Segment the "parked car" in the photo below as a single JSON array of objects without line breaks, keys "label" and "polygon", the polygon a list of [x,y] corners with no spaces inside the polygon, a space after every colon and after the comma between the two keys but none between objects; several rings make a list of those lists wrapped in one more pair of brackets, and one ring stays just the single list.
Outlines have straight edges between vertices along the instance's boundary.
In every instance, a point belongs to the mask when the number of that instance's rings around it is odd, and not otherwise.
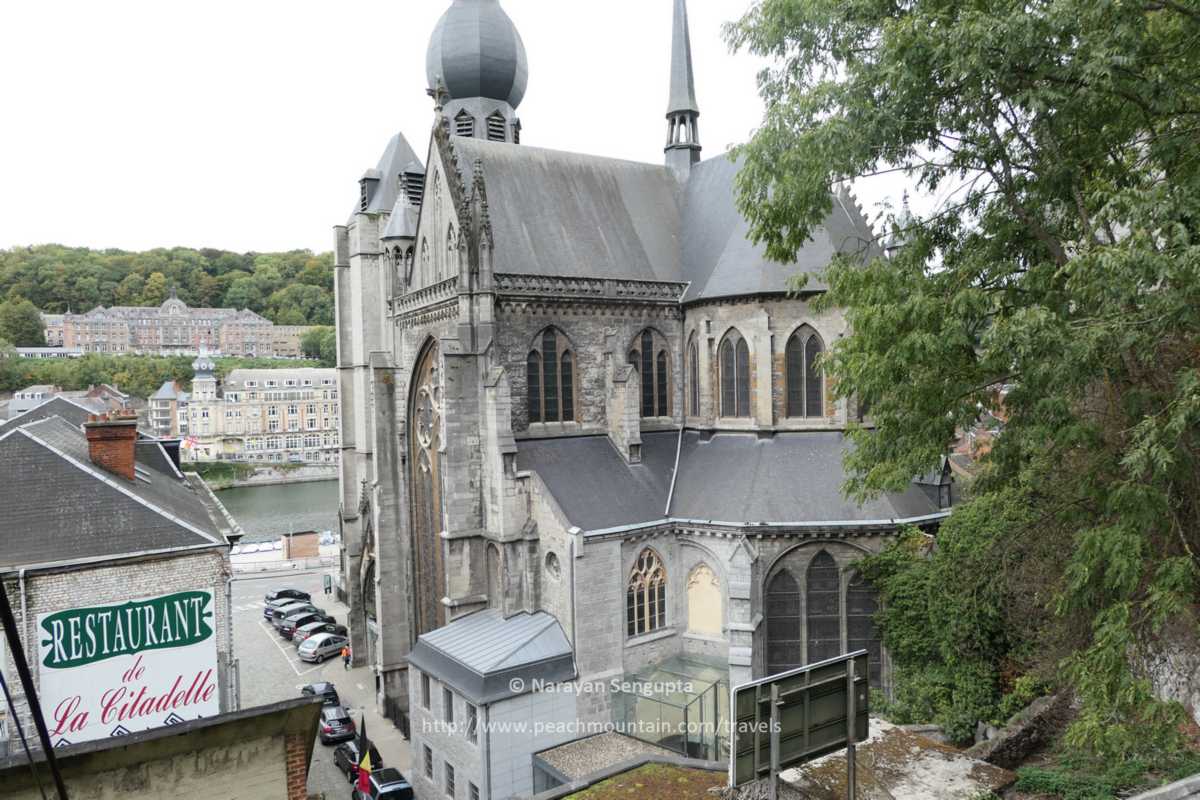
[{"label": "parked car", "polygon": [[372,771],[370,778],[370,787],[368,792],[363,792],[356,787],[351,793],[351,800],[411,800],[415,797],[412,787],[405,777],[396,768],[385,768]]},{"label": "parked car", "polygon": [[334,617],[316,612],[305,612],[303,613],[291,615],[280,622],[277,629],[280,636],[286,640],[291,640],[296,630],[299,626],[315,622],[335,622]]},{"label": "parked car", "polygon": [[281,606],[268,606],[264,611],[264,617],[277,626],[290,616],[303,613],[324,613],[324,609],[315,606],[310,603],[304,602]]},{"label": "parked car", "polygon": [[298,646],[305,640],[311,636],[321,633],[331,633],[348,638],[348,630],[345,625],[338,624],[334,621],[326,622],[316,621],[297,627],[292,636],[293,643]]},{"label": "parked car", "polygon": [[[334,751],[334,762],[337,767],[346,774],[348,780],[352,782],[357,778],[357,767],[361,759],[357,740],[352,740],[337,746]],[[373,743],[370,748],[371,765],[377,770],[384,766],[383,760]]]},{"label": "parked car", "polygon": [[321,716],[319,728],[319,739],[324,744],[331,744],[352,739],[356,736],[356,727],[345,708],[339,705],[324,705],[321,710]]},{"label": "parked car", "polygon": [[265,603],[273,603],[276,601],[285,599],[293,601],[308,601],[312,598],[310,594],[301,590],[293,588],[284,588],[267,592],[264,597]]},{"label": "parked car", "polygon": [[325,633],[309,637],[298,647],[298,655],[301,660],[312,663],[320,663],[339,654],[341,650],[348,642],[347,637]]},{"label": "parked car", "polygon": [[322,698],[325,705],[340,705],[340,699],[334,684],[329,682],[319,682],[307,685],[301,688],[301,694],[307,696],[318,696]]}]

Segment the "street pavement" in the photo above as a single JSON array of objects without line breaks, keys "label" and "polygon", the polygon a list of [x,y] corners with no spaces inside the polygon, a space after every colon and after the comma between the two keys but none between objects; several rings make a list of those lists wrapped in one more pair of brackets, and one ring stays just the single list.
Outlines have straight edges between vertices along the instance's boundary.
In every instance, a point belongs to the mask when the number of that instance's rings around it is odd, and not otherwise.
[{"label": "street pavement", "polygon": [[[242,709],[299,696],[302,685],[324,681],[334,683],[344,706],[359,726],[365,716],[368,736],[376,746],[386,765],[409,775],[410,755],[408,743],[391,722],[376,712],[374,675],[369,667],[344,668],[339,657],[318,665],[305,663],[298,658],[295,647],[282,639],[262,616],[264,594],[272,589],[295,588],[311,593],[315,604],[345,625],[348,609],[336,600],[336,596],[323,594],[323,572],[297,573],[289,572],[276,575],[259,574],[236,578],[233,584],[233,603],[234,653],[239,662]],[[310,767],[308,789],[312,796],[326,800],[341,800],[350,796],[351,788],[345,776],[333,764],[333,745],[322,745],[318,739]]]}]

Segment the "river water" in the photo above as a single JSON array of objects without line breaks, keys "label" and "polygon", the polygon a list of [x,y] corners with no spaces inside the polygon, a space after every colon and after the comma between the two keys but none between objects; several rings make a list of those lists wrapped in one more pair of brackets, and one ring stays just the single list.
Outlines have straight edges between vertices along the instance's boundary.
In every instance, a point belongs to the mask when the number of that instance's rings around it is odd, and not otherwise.
[{"label": "river water", "polygon": [[283,533],[309,530],[338,532],[337,518],[339,499],[338,480],[290,484],[235,488],[218,491],[216,495],[245,532],[244,542],[257,542],[276,539]]}]

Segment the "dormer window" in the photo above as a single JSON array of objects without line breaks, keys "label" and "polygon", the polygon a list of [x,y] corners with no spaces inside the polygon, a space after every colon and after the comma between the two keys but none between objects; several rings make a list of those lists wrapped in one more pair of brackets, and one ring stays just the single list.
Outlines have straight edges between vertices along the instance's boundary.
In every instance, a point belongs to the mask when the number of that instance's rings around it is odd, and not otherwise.
[{"label": "dormer window", "polygon": [[507,141],[507,122],[503,116],[499,112],[495,112],[487,118],[487,132],[489,141],[499,142],[503,142]]},{"label": "dormer window", "polygon": [[458,113],[455,118],[454,123],[455,135],[462,137],[473,137],[475,134],[475,118],[464,109]]}]

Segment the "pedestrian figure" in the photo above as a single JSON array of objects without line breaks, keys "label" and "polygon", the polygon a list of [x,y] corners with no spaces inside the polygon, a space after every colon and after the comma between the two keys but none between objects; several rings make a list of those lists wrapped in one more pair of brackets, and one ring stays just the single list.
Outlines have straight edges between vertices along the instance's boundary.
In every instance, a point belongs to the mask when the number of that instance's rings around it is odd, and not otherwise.
[{"label": "pedestrian figure", "polygon": [[348,670],[350,668],[351,660],[351,651],[349,645],[345,645],[341,651],[344,666],[344,670]]}]

